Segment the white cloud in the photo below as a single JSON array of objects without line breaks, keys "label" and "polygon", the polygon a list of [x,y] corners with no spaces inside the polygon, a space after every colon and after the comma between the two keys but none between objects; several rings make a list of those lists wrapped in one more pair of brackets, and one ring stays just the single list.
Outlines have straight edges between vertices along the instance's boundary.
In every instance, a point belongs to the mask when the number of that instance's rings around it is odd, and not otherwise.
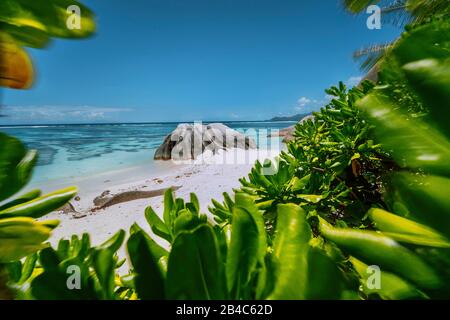
[{"label": "white cloud", "polygon": [[297,102],[299,107],[303,107],[311,103],[312,102],[311,99],[310,99],[306,97],[301,97]]},{"label": "white cloud", "polygon": [[352,87],[357,85],[361,82],[362,78],[362,76],[353,76],[349,78],[345,83],[347,86]]},{"label": "white cloud", "polygon": [[322,99],[320,100],[306,97],[302,97],[297,100],[297,104],[295,108],[296,111],[303,112],[307,113],[312,111],[317,110],[328,102],[328,100],[326,99]]},{"label": "white cloud", "polygon": [[6,106],[2,108],[2,114],[6,116],[10,120],[17,121],[21,120],[26,121],[40,121],[44,122],[47,121],[51,122],[58,121],[68,121],[72,122],[77,121],[97,121],[108,120],[113,116],[125,112],[129,112],[133,110],[129,108],[103,107],[87,106]]}]

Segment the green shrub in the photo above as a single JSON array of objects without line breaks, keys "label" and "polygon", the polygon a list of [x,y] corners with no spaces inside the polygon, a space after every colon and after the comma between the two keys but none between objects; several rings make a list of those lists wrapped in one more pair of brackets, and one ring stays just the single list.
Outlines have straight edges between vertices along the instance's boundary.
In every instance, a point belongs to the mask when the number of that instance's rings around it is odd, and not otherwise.
[{"label": "green shrub", "polygon": [[[22,265],[19,260],[46,247],[45,241],[49,238],[52,230],[58,225],[58,221],[37,221],[33,218],[39,218],[61,207],[76,194],[77,188],[69,188],[41,196],[40,190],[33,190],[11,200],[8,199],[17,193],[27,184],[31,177],[32,171],[37,159],[37,153],[33,151],[28,151],[19,140],[0,133],[0,201],[4,202],[0,206],[0,274],[12,263]],[[0,291],[6,292],[5,279],[0,279]],[[15,271],[15,276],[18,280],[23,276]],[[25,270],[29,268],[26,262]]]}]

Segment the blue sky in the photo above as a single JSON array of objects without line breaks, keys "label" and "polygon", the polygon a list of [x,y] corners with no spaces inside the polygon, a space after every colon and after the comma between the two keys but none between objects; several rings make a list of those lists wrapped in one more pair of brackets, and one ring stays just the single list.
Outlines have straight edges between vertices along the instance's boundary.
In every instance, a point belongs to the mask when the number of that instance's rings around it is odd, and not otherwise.
[{"label": "blue sky", "polygon": [[97,15],[97,35],[85,40],[55,40],[47,50],[30,50],[37,73],[35,85],[31,90],[3,90],[4,114],[9,115],[0,119],[1,124],[37,123],[124,122],[182,121],[205,120],[264,120],[274,116],[301,113],[319,108],[326,99],[324,89],[342,80],[353,84],[361,74],[352,57],[353,51],[369,44],[389,41],[401,34],[399,29],[386,25],[380,30],[370,30],[365,26],[368,15],[352,16],[343,11],[339,0],[158,0],[83,0]]}]

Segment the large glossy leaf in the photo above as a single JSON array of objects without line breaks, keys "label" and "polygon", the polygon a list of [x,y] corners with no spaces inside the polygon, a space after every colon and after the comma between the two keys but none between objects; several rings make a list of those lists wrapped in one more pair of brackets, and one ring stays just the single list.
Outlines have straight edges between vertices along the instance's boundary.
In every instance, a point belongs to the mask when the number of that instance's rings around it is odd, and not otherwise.
[{"label": "large glossy leaf", "polygon": [[93,266],[101,287],[102,299],[113,300],[114,298],[114,292],[115,282],[114,284],[115,276],[115,268],[116,262],[114,258],[114,251],[107,249],[100,249],[94,251],[92,255],[93,262]]},{"label": "large glossy leaf", "polygon": [[397,242],[381,234],[371,231],[359,230],[347,228],[335,228],[322,219],[320,219],[319,228],[322,236],[338,245],[342,250],[368,264],[379,266],[381,270],[394,273],[417,284],[422,288],[437,288],[443,285],[442,281],[436,271],[432,268],[413,252],[397,243]]},{"label": "large glossy leaf", "polygon": [[11,201],[7,202],[4,204],[0,206],[0,212],[7,209],[20,204],[30,201],[37,198],[41,195],[41,191],[37,189],[34,189],[18,197]]},{"label": "large glossy leaf", "polygon": [[43,196],[24,203],[19,204],[15,206],[8,208],[0,212],[0,218],[13,217],[21,216],[28,217],[38,218],[57,209],[58,209],[68,202],[69,200],[75,196],[78,191],[76,187],[70,187],[65,189],[64,189],[53,192]]},{"label": "large glossy leaf", "polygon": [[[261,268],[264,264],[264,257],[266,253],[266,244],[264,226],[261,215],[259,219],[255,219],[253,215],[244,207],[235,207],[233,211],[233,222],[231,232],[231,241],[228,251],[226,268],[227,282],[231,297],[238,298],[243,297],[249,298],[249,293],[251,289],[250,282],[253,278],[258,267]],[[260,234],[261,228],[264,233]],[[262,228],[257,225],[260,224]]]},{"label": "large glossy leaf", "polygon": [[159,217],[153,209],[152,207],[147,207],[145,211],[145,215],[146,219],[152,230],[154,234],[160,237],[161,237],[169,242],[171,242],[172,238],[171,234],[167,226]]},{"label": "large glossy leaf", "polygon": [[408,218],[429,226],[443,233],[447,238],[450,237],[450,199],[449,195],[450,185],[450,179],[437,176],[427,176],[423,177],[416,175],[405,173],[398,173],[392,179],[392,183],[396,191],[396,196],[392,205],[395,209],[396,203],[401,202],[402,206],[408,210],[403,213]]},{"label": "large glossy leaf", "polygon": [[306,213],[299,206],[292,204],[278,205],[277,228],[273,256],[276,268],[276,277],[274,290],[268,299],[305,299],[305,286],[307,282],[307,256],[309,248],[309,242],[311,238],[311,231],[306,219]]},{"label": "large glossy leaf", "polygon": [[4,200],[17,192],[24,185],[18,185],[16,181],[16,173],[17,167],[21,160],[25,157],[26,153],[24,145],[18,140],[5,134],[0,133],[0,201]]},{"label": "large glossy leaf", "polygon": [[397,110],[391,102],[374,93],[365,97],[358,102],[358,106],[367,112],[372,123],[376,126],[375,133],[378,139],[386,150],[391,151],[394,158],[401,166],[415,168],[422,168],[432,173],[450,175],[450,143],[443,134],[418,119],[408,119]]},{"label": "large glossy leaf", "polygon": [[[39,260],[44,270],[41,274],[34,278],[31,284],[31,291],[34,298],[44,300],[91,300],[99,298],[95,292],[93,279],[90,275],[87,265],[76,259],[61,261],[56,252],[51,248],[46,248],[39,253]],[[69,288],[68,281],[72,270],[78,270],[80,278],[80,285],[79,289]],[[69,269],[69,267],[73,268],[77,269]]]},{"label": "large glossy leaf", "polygon": [[94,249],[92,253],[92,258],[93,266],[101,287],[101,291],[103,299],[111,300],[115,299],[114,288],[115,290],[115,271],[117,264],[116,252],[121,246],[125,237],[125,230],[119,230],[116,234],[99,246]]},{"label": "large glossy leaf", "polygon": [[278,205],[278,210],[277,231],[275,241],[273,257],[275,265],[275,277],[274,290],[268,299],[337,299],[341,297],[343,286],[342,276],[334,261],[329,258],[325,253],[318,249],[308,246],[311,239],[311,230],[306,218],[306,213],[299,206],[292,204]]},{"label": "large glossy leaf", "polygon": [[0,29],[3,33],[7,33],[18,45],[27,47],[38,48],[44,48],[50,43],[50,38],[45,30],[45,29],[36,28],[31,26],[23,25],[19,26],[14,24],[2,23],[0,21]]},{"label": "large glossy leaf", "polygon": [[169,188],[165,191],[164,196],[164,204],[163,217],[164,223],[167,227],[168,231],[172,234],[170,235],[173,236],[172,231],[174,219],[174,213],[176,210],[176,205],[173,194],[173,190]]},{"label": "large glossy leaf", "polygon": [[387,232],[392,233],[397,233],[416,236],[425,238],[446,241],[445,237],[438,233],[438,232],[427,226],[413,221],[378,208],[372,208],[368,213],[369,218],[374,222],[377,229],[385,233]]},{"label": "large glossy leaf", "polygon": [[379,288],[370,283],[370,276],[379,276],[373,274],[368,265],[351,256],[349,260],[350,261],[360,277],[361,277],[361,286],[364,293],[368,295],[377,294],[384,299],[397,300],[410,299],[425,298],[424,294],[411,284],[394,274],[380,270],[380,279]]},{"label": "large glossy leaf", "polygon": [[175,236],[182,231],[186,231],[194,229],[198,226],[207,222],[207,218],[206,215],[200,215],[192,213],[190,210],[186,209],[182,209],[176,214],[178,215],[174,221],[173,230],[174,237]]},{"label": "large glossy leaf", "polygon": [[309,300],[340,299],[343,293],[344,288],[343,275],[334,261],[322,251],[316,248],[311,248],[308,250],[307,261],[307,282],[304,288],[304,297]]},{"label": "large glossy leaf", "polygon": [[410,85],[429,108],[432,121],[437,124],[438,128],[444,132],[450,138],[450,127],[448,124],[448,119],[450,119],[450,60],[448,60],[441,62],[435,59],[425,59],[413,62],[407,64],[403,67]]},{"label": "large glossy leaf", "polygon": [[410,32],[405,32],[397,43],[392,53],[399,62],[401,66],[411,62],[432,58],[441,60],[442,59],[447,59],[450,46],[450,35],[448,31],[450,27],[450,22],[444,19],[444,20],[432,22],[416,28],[412,28]]},{"label": "large glossy leaf", "polygon": [[50,237],[51,229],[37,222],[30,218],[20,217],[18,218],[14,218],[0,219],[0,263],[6,263],[15,261],[46,247],[43,243],[45,241]]},{"label": "large glossy leaf", "polygon": [[224,269],[220,257],[220,253],[213,229],[208,225],[203,225],[194,230],[182,232],[178,234],[173,243],[169,258],[166,285],[166,290],[167,298],[172,299],[224,299],[227,297],[226,290],[226,283]]},{"label": "large glossy leaf", "polygon": [[114,235],[99,246],[98,245],[98,249],[105,249],[110,251],[114,253],[121,247],[125,238],[126,232],[122,229],[117,232]]},{"label": "large glossy leaf", "polygon": [[18,282],[19,285],[24,283],[26,281],[31,277],[37,262],[38,257],[37,253],[33,253],[35,254],[29,255],[27,256],[23,264],[22,268],[21,277]]},{"label": "large glossy leaf", "polygon": [[[255,277],[256,287],[255,298],[261,298],[266,290],[268,284],[267,281],[270,281],[270,277],[266,268],[267,240],[266,230],[263,216],[262,215],[263,211],[260,211],[260,204],[256,204],[254,197],[242,192],[237,192],[235,195],[235,202],[234,204],[227,194],[224,194],[224,198],[228,208],[232,208],[234,216],[235,210],[244,210],[247,214],[251,216],[251,220],[253,221],[257,237],[252,240],[257,241],[257,249],[255,253],[256,269],[255,271],[250,270],[249,276],[252,277],[251,273],[255,273],[253,276]],[[235,241],[238,242],[240,237],[245,237],[242,233],[247,231],[241,229],[241,230],[237,232]],[[248,293],[250,288],[246,288],[242,285],[241,289],[247,289],[245,294],[241,295],[240,299],[245,297]],[[232,242],[231,237],[229,246],[231,251]],[[230,277],[230,276],[227,269],[227,276]],[[230,229],[233,229],[234,222]],[[239,254],[243,254],[241,250]],[[230,286],[228,290],[232,290]],[[246,291],[242,291],[243,294]]]},{"label": "large glossy leaf", "polygon": [[[0,21],[6,23],[22,27],[30,27],[44,31],[51,37],[74,38],[85,37],[91,35],[95,30],[94,14],[87,7],[74,0],[36,0],[32,1],[22,0],[2,0],[0,7]],[[66,23],[72,12],[67,9],[73,5],[79,6],[80,10],[81,28],[69,29]]]},{"label": "large glossy leaf", "polygon": [[164,289],[164,273],[160,265],[160,259],[162,258],[163,250],[155,250],[155,244],[152,244],[142,230],[138,230],[131,235],[127,243],[128,254],[134,270],[135,275],[134,282],[134,286],[138,295],[142,299],[163,299],[166,297]]}]

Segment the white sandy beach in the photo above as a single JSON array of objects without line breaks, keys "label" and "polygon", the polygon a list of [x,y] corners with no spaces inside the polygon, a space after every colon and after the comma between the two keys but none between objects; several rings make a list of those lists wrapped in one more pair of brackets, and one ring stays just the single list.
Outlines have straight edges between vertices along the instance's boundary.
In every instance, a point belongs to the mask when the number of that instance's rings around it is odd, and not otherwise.
[{"label": "white sandy beach", "polygon": [[[158,196],[151,198],[135,200],[114,205],[94,212],[89,211],[94,207],[93,199],[108,189],[112,193],[134,190],[150,191],[175,186],[181,187],[175,192],[177,197],[181,197],[188,201],[190,192],[195,192],[199,199],[202,213],[209,214],[208,208],[213,198],[222,202],[223,198],[222,194],[240,186],[238,179],[247,175],[257,159],[263,160],[269,158],[274,158],[280,150],[263,151],[234,149],[227,152],[220,152],[214,156],[209,155],[186,164],[166,164],[167,170],[160,174],[152,174],[142,170],[136,170],[119,174],[103,175],[101,179],[93,177],[79,183],[79,201],[71,200],[72,204],[76,210],[86,216],[75,219],[71,213],[54,212],[47,215],[41,219],[58,219],[61,223],[54,231],[50,242],[54,245],[62,238],[67,238],[74,234],[80,235],[86,232],[90,234],[93,245],[100,244],[120,229],[128,231],[131,225],[135,222],[151,234],[150,229],[144,217],[144,211],[147,206],[151,206],[161,217],[163,210],[163,196]],[[161,245],[167,247],[167,243],[158,237],[154,237]],[[123,249],[120,255],[124,254]]]}]

